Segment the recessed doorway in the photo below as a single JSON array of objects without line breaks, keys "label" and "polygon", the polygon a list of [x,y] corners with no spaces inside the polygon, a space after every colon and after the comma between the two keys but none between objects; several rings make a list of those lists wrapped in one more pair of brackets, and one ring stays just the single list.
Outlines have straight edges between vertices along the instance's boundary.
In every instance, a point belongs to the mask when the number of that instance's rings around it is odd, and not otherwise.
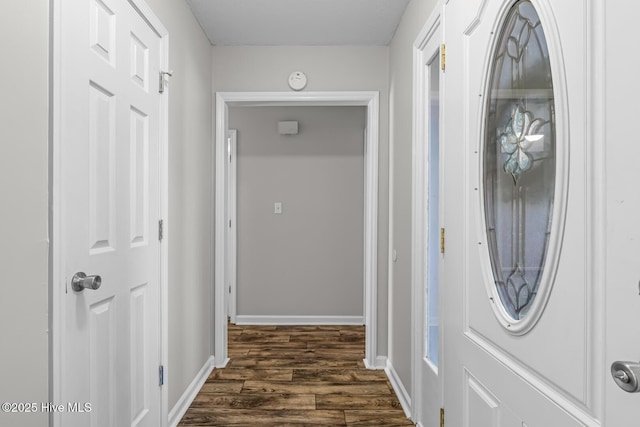
[{"label": "recessed doorway", "polygon": [[214,340],[215,363],[217,367],[223,367],[228,363],[227,348],[227,325],[228,287],[226,283],[229,255],[226,250],[226,242],[225,235],[228,224],[228,210],[227,137],[229,129],[229,108],[247,106],[366,106],[365,152],[364,233],[363,257],[364,261],[364,320],[366,332],[365,364],[368,368],[377,369],[385,368],[377,363],[377,225],[378,161],[379,92],[317,92],[295,93],[283,92],[261,93],[228,93],[222,92],[216,94],[216,194],[215,245]]}]

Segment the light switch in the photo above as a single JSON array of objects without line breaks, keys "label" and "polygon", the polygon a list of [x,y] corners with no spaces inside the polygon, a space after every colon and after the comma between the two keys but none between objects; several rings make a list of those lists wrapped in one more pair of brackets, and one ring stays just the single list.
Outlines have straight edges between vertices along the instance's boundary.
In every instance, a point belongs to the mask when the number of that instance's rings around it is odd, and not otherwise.
[{"label": "light switch", "polygon": [[275,202],[274,205],[274,214],[282,214],[282,202]]}]

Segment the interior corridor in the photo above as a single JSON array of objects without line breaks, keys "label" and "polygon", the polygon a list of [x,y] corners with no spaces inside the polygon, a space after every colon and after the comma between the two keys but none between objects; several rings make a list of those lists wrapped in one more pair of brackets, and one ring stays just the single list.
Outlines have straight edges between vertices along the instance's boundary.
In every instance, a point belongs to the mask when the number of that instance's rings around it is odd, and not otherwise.
[{"label": "interior corridor", "polygon": [[229,324],[229,361],[227,368],[214,370],[181,421],[180,426],[240,426],[299,425],[354,426],[413,426],[412,422],[406,417],[383,370],[366,370],[363,363],[365,339],[364,326],[240,326]]}]

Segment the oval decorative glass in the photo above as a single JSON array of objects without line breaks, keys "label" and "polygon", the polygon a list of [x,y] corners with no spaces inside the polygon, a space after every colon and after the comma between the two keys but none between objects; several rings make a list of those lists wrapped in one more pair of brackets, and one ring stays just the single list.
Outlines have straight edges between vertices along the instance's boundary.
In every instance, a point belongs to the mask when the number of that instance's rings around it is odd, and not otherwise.
[{"label": "oval decorative glass", "polygon": [[534,304],[541,286],[551,286],[541,280],[545,267],[553,219],[556,173],[556,130],[552,74],[546,39],[538,14],[530,1],[520,0],[511,7],[504,20],[490,65],[491,70],[486,108],[482,160],[483,201],[489,256],[497,293],[508,319],[518,321],[525,318]]}]

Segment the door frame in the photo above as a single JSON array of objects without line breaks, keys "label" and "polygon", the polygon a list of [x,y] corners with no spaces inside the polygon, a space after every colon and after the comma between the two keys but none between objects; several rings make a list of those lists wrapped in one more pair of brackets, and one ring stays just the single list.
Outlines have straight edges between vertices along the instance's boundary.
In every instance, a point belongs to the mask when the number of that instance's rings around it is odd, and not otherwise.
[{"label": "door frame", "polygon": [[370,369],[383,369],[384,367],[377,355],[377,306],[378,182],[379,108],[379,91],[341,91],[339,92],[216,92],[215,97],[216,112],[215,133],[215,248],[214,263],[215,267],[214,290],[214,344],[215,366],[219,368],[225,367],[229,360],[227,350],[227,295],[225,282],[228,257],[225,250],[225,237],[227,204],[226,159],[226,139],[230,106],[364,106],[367,110],[365,161],[366,177],[365,181],[364,238],[364,280],[365,366]]},{"label": "door frame", "polygon": [[[413,93],[412,180],[412,261],[411,274],[412,318],[411,363],[414,381],[411,386],[411,417],[413,421],[419,422],[427,405],[424,403],[425,395],[422,385],[422,346],[425,335],[424,327],[426,312],[423,295],[425,286],[428,233],[428,209],[427,204],[429,161],[429,121],[427,115],[429,111],[429,95],[427,91],[429,87],[429,76],[426,72],[426,64],[434,55],[434,50],[427,50],[433,39],[439,37],[437,53],[440,53],[441,45],[444,41],[443,29],[444,19],[442,12],[442,0],[435,6],[434,11],[426,21],[413,45]],[[439,364],[438,371],[440,392],[438,406],[442,407],[443,389],[444,385],[442,368],[445,362],[443,345],[444,329],[443,322],[439,322]],[[444,110],[440,107],[440,128],[439,140],[442,149],[444,125]],[[444,75],[440,76],[440,106],[444,101]],[[442,186],[444,179],[441,169],[440,174],[440,186]],[[439,156],[441,165],[444,152],[441,148]],[[440,313],[442,313],[442,298],[439,298]]]},{"label": "door frame", "polygon": [[[49,218],[49,237],[50,241],[49,264],[49,394],[51,402],[62,403],[62,392],[63,386],[62,369],[65,352],[65,286],[66,282],[65,271],[64,245],[61,221],[63,201],[61,199],[63,193],[61,183],[62,170],[61,165],[61,152],[63,142],[61,136],[61,77],[63,66],[61,58],[62,39],[61,4],[64,0],[51,0],[51,21],[52,29],[50,77],[50,95],[49,176],[50,211]],[[166,427],[168,422],[168,254],[169,232],[168,228],[168,153],[169,85],[165,85],[164,92],[160,98],[159,115],[159,185],[160,217],[164,223],[163,238],[160,244],[160,258],[157,265],[160,281],[160,347],[161,362],[164,366],[164,385],[161,389],[161,426]],[[169,64],[169,32],[144,0],[127,0],[131,7],[141,15],[159,38],[160,52],[160,68],[166,70]],[[49,415],[49,423],[54,426],[61,426],[61,414],[53,411]]]},{"label": "door frame", "polygon": [[230,221],[226,238],[226,245],[227,263],[228,271],[226,271],[227,281],[229,287],[228,304],[228,316],[232,324],[236,323],[237,311],[237,212],[236,208],[237,202],[237,129],[229,129],[227,136],[229,141],[227,157],[229,167],[227,171],[227,179],[229,180],[226,187],[227,193],[227,220]]}]

